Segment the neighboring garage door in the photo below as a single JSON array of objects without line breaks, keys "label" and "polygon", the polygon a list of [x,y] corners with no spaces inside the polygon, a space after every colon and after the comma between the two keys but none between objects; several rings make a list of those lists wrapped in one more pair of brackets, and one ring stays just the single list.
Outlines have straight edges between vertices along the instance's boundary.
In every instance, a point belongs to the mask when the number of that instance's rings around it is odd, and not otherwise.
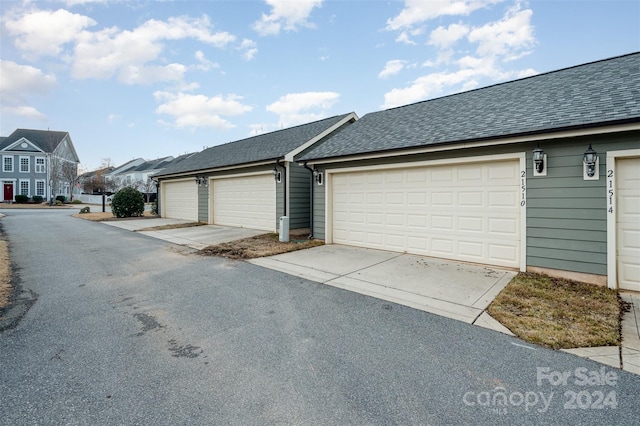
[{"label": "neighboring garage door", "polygon": [[198,220],[198,202],[197,185],[194,179],[171,182],[162,182],[164,199],[161,198],[160,202],[163,207],[163,216],[168,218],[181,219],[196,221]]},{"label": "neighboring garage door", "polygon": [[213,224],[224,225],[271,231],[276,231],[276,186],[273,176],[270,172],[269,174],[229,178],[220,178],[212,181]]},{"label": "neighboring garage door", "polygon": [[617,213],[617,272],[619,289],[640,291],[640,157],[630,159],[616,159]]},{"label": "neighboring garage door", "polygon": [[358,246],[509,267],[520,267],[520,208],[519,161],[501,161],[501,162],[413,167],[406,166],[401,169],[376,170],[332,174],[333,238],[334,243]]}]

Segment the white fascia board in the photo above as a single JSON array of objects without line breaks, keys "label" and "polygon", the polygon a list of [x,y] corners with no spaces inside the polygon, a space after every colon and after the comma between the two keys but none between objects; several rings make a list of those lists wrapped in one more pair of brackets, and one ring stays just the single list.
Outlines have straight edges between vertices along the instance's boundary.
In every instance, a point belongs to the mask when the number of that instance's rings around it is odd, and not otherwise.
[{"label": "white fascia board", "polygon": [[446,151],[461,149],[505,145],[512,144],[574,137],[606,134],[640,130],[640,123],[627,124],[585,129],[563,131],[499,139],[494,139],[475,142],[449,143],[444,145],[428,146],[412,149],[399,149],[391,151],[384,151],[367,154],[357,154],[325,159],[317,159],[305,161],[299,164],[314,165],[373,159],[380,159],[392,157]]},{"label": "white fascia board", "polygon": [[358,117],[355,112],[351,112],[345,117],[337,123],[332,126],[289,153],[285,154],[284,161],[289,162],[294,162],[294,157],[320,140],[341,127],[342,126],[351,121],[357,121]]}]

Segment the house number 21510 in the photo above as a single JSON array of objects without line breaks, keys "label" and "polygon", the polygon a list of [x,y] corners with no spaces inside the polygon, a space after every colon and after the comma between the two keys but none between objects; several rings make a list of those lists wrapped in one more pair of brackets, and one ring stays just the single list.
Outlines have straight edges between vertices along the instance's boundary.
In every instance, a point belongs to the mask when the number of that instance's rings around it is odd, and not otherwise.
[{"label": "house number 21510", "polygon": [[524,171],[521,171],[521,200],[520,204],[521,206],[525,206],[526,202],[526,171],[522,170]]},{"label": "house number 21510", "polygon": [[608,195],[608,199],[607,204],[608,202],[607,211],[611,214],[615,213],[614,212],[614,199],[615,193],[614,184],[614,180],[613,178],[614,174],[613,170],[608,170],[607,173],[607,183]]}]

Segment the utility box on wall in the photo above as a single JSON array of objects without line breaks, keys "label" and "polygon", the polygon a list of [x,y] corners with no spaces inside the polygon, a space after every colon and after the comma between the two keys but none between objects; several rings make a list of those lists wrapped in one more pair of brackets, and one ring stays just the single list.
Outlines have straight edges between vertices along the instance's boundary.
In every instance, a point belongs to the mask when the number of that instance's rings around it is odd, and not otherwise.
[{"label": "utility box on wall", "polygon": [[279,222],[279,241],[282,242],[288,242],[289,240],[289,217],[285,216],[281,216]]}]

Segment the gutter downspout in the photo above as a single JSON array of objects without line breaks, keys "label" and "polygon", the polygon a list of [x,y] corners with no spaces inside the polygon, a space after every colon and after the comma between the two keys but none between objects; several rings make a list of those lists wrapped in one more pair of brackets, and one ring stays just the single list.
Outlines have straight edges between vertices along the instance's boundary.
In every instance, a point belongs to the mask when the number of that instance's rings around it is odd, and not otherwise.
[{"label": "gutter downspout", "polygon": [[310,233],[307,239],[311,240],[315,237],[313,236],[314,228],[314,178],[313,174],[314,170],[308,166],[306,162],[303,165],[306,169],[310,171],[311,175],[310,184],[310,219],[309,217],[310,225]]},{"label": "gutter downspout", "polygon": [[284,207],[283,216],[287,216],[287,171],[286,166],[285,164],[281,164],[281,159],[277,159],[276,162],[276,167],[282,167],[283,169],[282,181],[284,185],[283,190],[284,190],[283,199],[284,203]]}]

